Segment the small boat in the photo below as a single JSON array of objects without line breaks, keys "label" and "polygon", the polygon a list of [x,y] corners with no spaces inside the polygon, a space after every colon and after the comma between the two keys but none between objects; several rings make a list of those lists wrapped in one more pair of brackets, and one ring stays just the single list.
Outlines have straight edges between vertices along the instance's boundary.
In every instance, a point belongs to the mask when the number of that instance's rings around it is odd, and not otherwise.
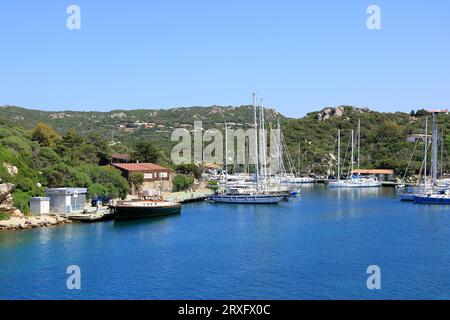
[{"label": "small boat", "polygon": [[143,196],[139,199],[127,200],[121,200],[114,204],[110,205],[110,207],[113,211],[113,218],[117,220],[134,219],[146,218],[176,214],[179,214],[181,211],[181,204],[174,202],[165,200],[161,197],[153,197]]},{"label": "small boat", "polygon": [[332,188],[362,188],[381,187],[382,183],[375,177],[363,177],[359,177],[351,178],[346,180],[342,180],[334,181],[329,182],[329,187]]}]

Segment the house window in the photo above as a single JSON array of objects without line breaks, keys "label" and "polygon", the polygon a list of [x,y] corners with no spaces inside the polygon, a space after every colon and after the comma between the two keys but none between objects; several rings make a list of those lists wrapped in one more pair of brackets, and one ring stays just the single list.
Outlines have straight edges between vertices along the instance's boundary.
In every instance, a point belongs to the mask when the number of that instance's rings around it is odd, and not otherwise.
[{"label": "house window", "polygon": [[168,177],[168,173],[166,172],[160,172],[159,175],[160,178],[167,178]]},{"label": "house window", "polygon": [[148,180],[153,179],[153,173],[144,173],[144,180]]}]

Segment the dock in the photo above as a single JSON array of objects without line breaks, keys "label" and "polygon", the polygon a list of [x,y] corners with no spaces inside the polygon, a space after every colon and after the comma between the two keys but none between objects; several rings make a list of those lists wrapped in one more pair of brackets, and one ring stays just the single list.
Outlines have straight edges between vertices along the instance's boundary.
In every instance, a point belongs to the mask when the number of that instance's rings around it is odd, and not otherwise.
[{"label": "dock", "polygon": [[196,192],[182,192],[172,193],[168,194],[165,198],[170,201],[177,202],[183,204],[187,203],[200,202],[204,201],[212,195],[214,193],[211,191],[200,191]]}]

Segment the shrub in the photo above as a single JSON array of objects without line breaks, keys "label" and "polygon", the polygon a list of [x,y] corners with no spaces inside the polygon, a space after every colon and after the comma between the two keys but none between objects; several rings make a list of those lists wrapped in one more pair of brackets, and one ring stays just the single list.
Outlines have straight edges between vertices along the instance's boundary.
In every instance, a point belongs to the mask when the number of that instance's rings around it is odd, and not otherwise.
[{"label": "shrub", "polygon": [[191,176],[187,176],[182,174],[178,174],[172,179],[173,189],[175,192],[187,190],[194,182],[194,178]]},{"label": "shrub", "polygon": [[207,184],[207,188],[208,188],[212,190],[217,190],[219,188],[219,184],[218,181],[214,180],[209,180]]},{"label": "shrub", "polygon": [[14,191],[12,195],[13,197],[14,203],[14,207],[21,210],[23,212],[22,213],[26,214],[30,212],[29,205],[30,194],[26,192],[20,191]]},{"label": "shrub", "polygon": [[8,220],[10,217],[8,213],[4,212],[0,212],[0,220]]},{"label": "shrub", "polygon": [[96,197],[97,196],[106,196],[106,195],[110,196],[110,192],[108,189],[108,188],[101,184],[93,184],[88,187],[88,197],[92,199]]},{"label": "shrub", "polygon": [[140,189],[142,186],[144,182],[144,174],[142,173],[136,172],[132,172],[130,176],[130,181],[132,185],[135,189]]}]

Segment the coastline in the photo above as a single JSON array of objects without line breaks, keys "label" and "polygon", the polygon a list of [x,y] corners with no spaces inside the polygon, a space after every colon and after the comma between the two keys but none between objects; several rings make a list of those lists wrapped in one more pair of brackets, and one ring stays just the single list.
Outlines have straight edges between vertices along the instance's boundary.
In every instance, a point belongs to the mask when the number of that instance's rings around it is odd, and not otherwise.
[{"label": "coastline", "polygon": [[0,231],[28,230],[29,229],[40,228],[66,224],[73,223],[71,220],[63,217],[46,215],[41,216],[19,217],[12,217],[7,220],[0,220]]}]

